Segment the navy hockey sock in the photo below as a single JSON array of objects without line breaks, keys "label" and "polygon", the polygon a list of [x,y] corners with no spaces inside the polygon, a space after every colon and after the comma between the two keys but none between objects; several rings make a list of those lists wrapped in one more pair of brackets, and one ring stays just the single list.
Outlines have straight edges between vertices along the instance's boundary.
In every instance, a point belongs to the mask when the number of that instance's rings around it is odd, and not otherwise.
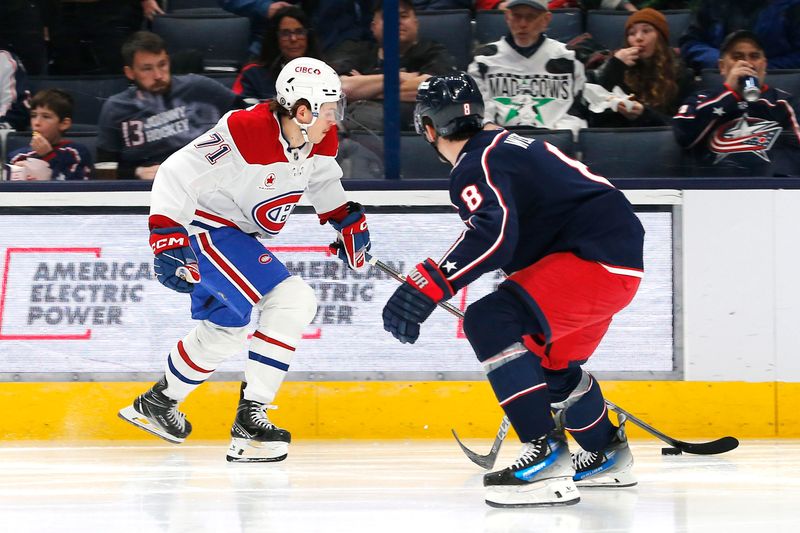
[{"label": "navy hockey sock", "polygon": [[520,342],[523,334],[540,333],[541,329],[537,321],[515,295],[505,290],[498,290],[470,305],[465,316],[464,331],[484,368],[497,398],[522,441],[529,442],[550,432],[555,426],[550,411],[550,401],[540,359],[527,350]]},{"label": "navy hockey sock", "polygon": [[605,449],[611,441],[616,430],[615,426],[611,423],[599,383],[594,378],[591,374],[585,373],[578,367],[559,371],[543,370],[550,390],[550,401],[554,403],[561,402],[568,403],[564,415],[564,426],[583,449],[587,451],[599,451]]}]

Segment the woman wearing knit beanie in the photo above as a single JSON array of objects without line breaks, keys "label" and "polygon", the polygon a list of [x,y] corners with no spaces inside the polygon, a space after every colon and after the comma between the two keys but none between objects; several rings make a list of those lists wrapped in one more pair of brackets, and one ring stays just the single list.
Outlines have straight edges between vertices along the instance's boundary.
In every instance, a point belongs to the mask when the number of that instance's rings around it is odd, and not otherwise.
[{"label": "woman wearing knit beanie", "polygon": [[627,110],[622,104],[618,108],[618,113],[605,113],[597,115],[589,125],[609,127],[666,125],[683,100],[694,91],[694,76],[683,64],[669,45],[669,26],[663,14],[655,9],[645,8],[630,15],[625,24],[623,46],[598,68],[587,73],[587,79],[610,90],[617,85],[629,95],[634,104],[632,110]]}]

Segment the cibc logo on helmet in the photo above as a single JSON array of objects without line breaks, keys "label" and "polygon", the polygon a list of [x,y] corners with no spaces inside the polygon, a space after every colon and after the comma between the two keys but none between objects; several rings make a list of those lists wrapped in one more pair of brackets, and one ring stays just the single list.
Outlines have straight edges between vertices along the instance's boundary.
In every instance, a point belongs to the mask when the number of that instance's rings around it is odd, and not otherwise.
[{"label": "cibc logo on helmet", "polygon": [[302,73],[318,75],[321,75],[321,70],[317,68],[315,68],[304,66],[299,66],[295,67],[295,72]]}]

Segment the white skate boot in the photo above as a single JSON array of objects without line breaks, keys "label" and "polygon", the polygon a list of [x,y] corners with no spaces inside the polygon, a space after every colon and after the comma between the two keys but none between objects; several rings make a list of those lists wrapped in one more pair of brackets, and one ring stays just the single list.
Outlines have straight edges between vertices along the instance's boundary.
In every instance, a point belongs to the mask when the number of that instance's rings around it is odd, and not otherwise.
[{"label": "white skate boot", "polygon": [[571,464],[569,451],[564,433],[555,429],[549,434],[531,442],[524,443],[520,456],[511,466],[500,471],[488,473],[484,477],[484,485],[486,489],[486,504],[495,507],[525,507],[567,505],[577,504],[580,500],[580,495],[573,480],[574,471]]},{"label": "white skate boot", "polygon": [[604,450],[597,452],[580,451],[572,456],[572,462],[576,472],[574,477],[577,487],[628,487],[636,485],[637,481],[632,471],[634,461],[628,443],[625,431],[625,418],[620,416],[620,425],[611,442]]}]

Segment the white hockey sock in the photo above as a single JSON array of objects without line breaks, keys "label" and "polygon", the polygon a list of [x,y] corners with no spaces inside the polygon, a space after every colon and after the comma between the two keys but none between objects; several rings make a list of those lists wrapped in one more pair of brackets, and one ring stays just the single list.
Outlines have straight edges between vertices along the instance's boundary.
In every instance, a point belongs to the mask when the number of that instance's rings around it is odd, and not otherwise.
[{"label": "white hockey sock", "polygon": [[198,386],[207,380],[221,363],[241,349],[246,339],[246,328],[230,328],[215,325],[207,321],[203,321],[182,340],[173,347],[167,359],[165,370],[168,386],[164,393],[169,397],[175,400],[182,401]]},{"label": "white hockey sock", "polygon": [[279,333],[261,328],[254,333],[251,343],[245,370],[245,377],[247,384],[244,394],[246,399],[268,404],[272,402],[288,371],[299,337],[283,335]]}]

